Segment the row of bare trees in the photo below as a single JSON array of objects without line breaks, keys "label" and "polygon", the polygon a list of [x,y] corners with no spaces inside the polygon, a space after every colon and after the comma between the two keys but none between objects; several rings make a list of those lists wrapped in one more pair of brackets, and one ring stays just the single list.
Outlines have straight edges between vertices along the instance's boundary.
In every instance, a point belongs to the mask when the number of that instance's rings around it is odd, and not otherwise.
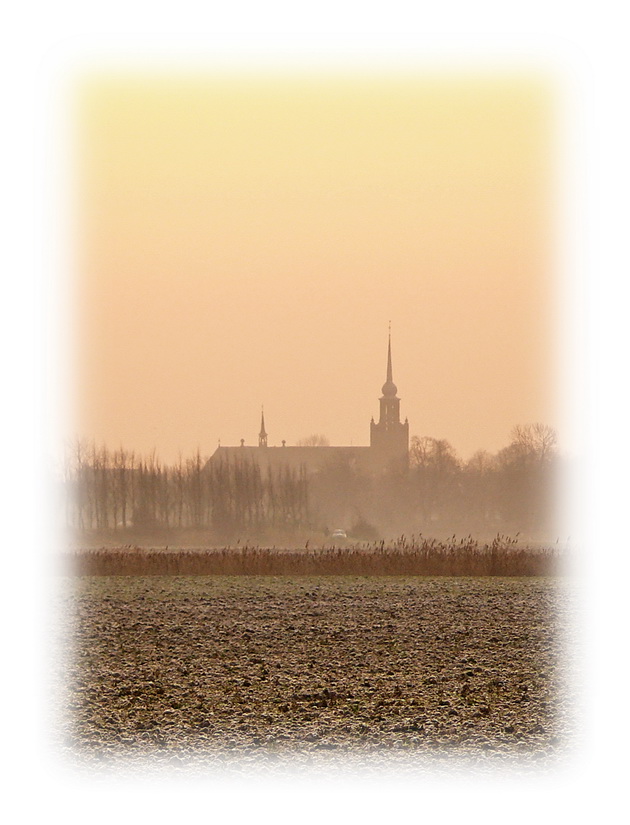
[{"label": "row of bare trees", "polygon": [[555,494],[559,464],[554,430],[543,424],[514,427],[509,445],[493,455],[481,450],[464,462],[446,440],[415,436],[411,439],[409,471],[368,477],[342,458],[310,477],[304,468],[295,471],[287,467],[263,470],[256,462],[241,461],[210,464],[199,454],[171,465],[163,465],[154,453],[144,457],[123,449],[111,451],[93,444],[77,443],[69,454],[65,472],[67,523],[80,531],[140,529],[213,529],[228,536],[246,530],[250,536],[269,527],[331,529],[335,527],[356,528],[356,538],[372,538],[414,533],[442,536],[454,532],[481,536],[501,533],[549,536],[554,532]]},{"label": "row of bare trees", "polygon": [[216,528],[223,531],[246,527],[283,526],[303,526],[308,520],[307,479],[304,471],[293,471],[287,468],[264,474],[256,463],[224,462],[210,467],[199,451],[191,458],[169,465],[162,464],[154,452],[145,458],[125,449],[110,451],[107,447],[77,442],[68,454],[65,467],[66,521],[68,525],[81,531],[124,530],[128,528],[153,529]]},{"label": "row of bare trees", "polygon": [[467,461],[462,461],[447,440],[412,437],[410,453],[410,491],[417,505],[419,525],[425,529],[435,524],[462,526],[477,533],[497,528],[513,532],[518,531],[529,534],[553,532],[560,460],[556,450],[557,436],[552,427],[538,423],[513,428],[510,444],[494,455],[484,451],[478,451]]},{"label": "row of bare trees", "polygon": [[556,532],[555,497],[560,460],[556,450],[556,432],[546,425],[534,424],[514,427],[509,445],[495,454],[479,450],[467,461],[461,459],[447,440],[428,437],[411,437],[408,473],[394,472],[370,477],[338,461],[311,478],[309,491],[312,515],[316,523],[343,526],[358,538],[390,537],[406,532],[445,537],[453,533],[490,537],[497,532],[547,538]]}]

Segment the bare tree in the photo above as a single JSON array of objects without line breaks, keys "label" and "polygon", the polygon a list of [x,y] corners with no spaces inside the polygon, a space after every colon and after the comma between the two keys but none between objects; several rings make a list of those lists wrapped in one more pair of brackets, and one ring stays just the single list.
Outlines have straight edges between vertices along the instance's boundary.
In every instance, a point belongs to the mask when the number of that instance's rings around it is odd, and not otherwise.
[{"label": "bare tree", "polygon": [[419,504],[423,521],[427,523],[444,516],[452,505],[461,469],[461,463],[450,443],[444,439],[414,436],[411,440],[410,456],[411,476],[419,495]]},{"label": "bare tree", "polygon": [[[112,464],[113,480],[112,503],[114,514],[114,527],[116,528],[120,525],[124,530],[127,526],[127,512],[129,497],[129,453],[121,447],[113,453]],[[120,523],[118,518],[120,514]]]},{"label": "bare tree", "polygon": [[469,526],[469,530],[485,530],[494,528],[497,515],[495,498],[496,486],[495,482],[497,463],[495,457],[484,450],[478,450],[473,455],[462,467],[462,513],[465,521]]},{"label": "bare tree", "polygon": [[500,451],[497,456],[498,470],[497,501],[503,519],[509,527],[533,533],[553,529],[556,458],[555,447],[557,440],[555,429],[540,423],[515,426],[511,434],[512,440],[509,446]]},{"label": "bare tree", "polygon": [[321,434],[312,434],[308,436],[300,439],[296,442],[297,446],[311,446],[315,447],[324,446],[330,446],[330,441],[325,435]]},{"label": "bare tree", "polygon": [[511,435],[511,447],[514,454],[542,465],[548,462],[553,455],[555,446],[557,442],[557,432],[551,427],[541,423],[533,423],[535,424],[518,425],[513,428]]},{"label": "bare tree", "polygon": [[183,459],[180,451],[178,458],[178,463],[173,467],[172,476],[174,491],[175,518],[178,528],[182,528],[183,524],[185,492],[185,475]]}]

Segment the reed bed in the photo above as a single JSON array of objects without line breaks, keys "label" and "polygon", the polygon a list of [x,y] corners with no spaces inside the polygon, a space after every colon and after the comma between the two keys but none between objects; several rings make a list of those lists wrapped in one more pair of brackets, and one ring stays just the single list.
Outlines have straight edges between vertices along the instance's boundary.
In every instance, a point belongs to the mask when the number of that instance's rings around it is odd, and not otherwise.
[{"label": "reed bed", "polygon": [[308,547],[291,549],[253,546],[227,547],[216,549],[150,549],[134,547],[108,548],[70,552],[64,555],[64,570],[76,575],[91,576],[239,576],[244,575],[267,576],[495,576],[508,577],[556,575],[562,557],[558,550],[516,546],[518,540],[498,535],[491,543],[482,544],[470,537],[458,540],[454,537],[447,541],[404,536],[391,543],[380,542],[367,545]]}]

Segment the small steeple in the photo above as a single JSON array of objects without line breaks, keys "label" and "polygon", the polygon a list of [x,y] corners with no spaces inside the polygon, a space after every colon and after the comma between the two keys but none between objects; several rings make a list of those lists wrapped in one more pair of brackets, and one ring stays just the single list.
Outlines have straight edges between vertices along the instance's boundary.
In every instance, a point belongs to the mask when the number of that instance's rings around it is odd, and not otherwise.
[{"label": "small steeple", "polygon": [[261,427],[259,435],[259,447],[267,447],[267,434],[265,430],[264,413],[264,408],[262,408],[261,415]]}]

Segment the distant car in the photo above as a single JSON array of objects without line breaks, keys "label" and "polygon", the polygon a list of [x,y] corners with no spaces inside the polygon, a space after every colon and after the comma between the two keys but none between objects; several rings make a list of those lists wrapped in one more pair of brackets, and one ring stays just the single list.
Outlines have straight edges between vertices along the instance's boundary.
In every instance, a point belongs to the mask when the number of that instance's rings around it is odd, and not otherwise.
[{"label": "distant car", "polygon": [[334,530],[331,535],[332,540],[333,539],[347,539],[347,534],[345,530],[339,528]]}]

